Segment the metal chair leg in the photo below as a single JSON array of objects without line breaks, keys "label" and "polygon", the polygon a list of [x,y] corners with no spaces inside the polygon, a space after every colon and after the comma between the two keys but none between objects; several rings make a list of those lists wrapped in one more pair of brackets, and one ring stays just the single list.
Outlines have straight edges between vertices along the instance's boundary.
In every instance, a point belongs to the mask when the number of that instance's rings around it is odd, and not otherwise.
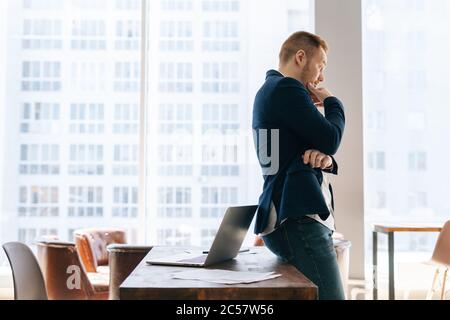
[{"label": "metal chair leg", "polygon": [[433,296],[435,291],[436,291],[436,284],[438,280],[439,276],[439,268],[436,268],[436,269],[433,280],[432,285],[430,289],[427,294],[426,299],[427,300],[431,300]]},{"label": "metal chair leg", "polygon": [[445,289],[447,277],[448,268],[446,268],[444,272],[444,274],[442,286],[441,296],[441,300],[444,300],[445,296]]}]

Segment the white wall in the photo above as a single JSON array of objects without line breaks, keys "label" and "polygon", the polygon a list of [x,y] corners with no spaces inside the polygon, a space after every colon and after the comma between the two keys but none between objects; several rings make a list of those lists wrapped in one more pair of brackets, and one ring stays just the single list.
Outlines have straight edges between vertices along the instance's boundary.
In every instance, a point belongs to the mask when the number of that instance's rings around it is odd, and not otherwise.
[{"label": "white wall", "polygon": [[338,231],[344,234],[345,238],[352,242],[350,254],[350,278],[364,279],[364,225],[363,152],[363,116],[362,91],[363,87],[362,78],[362,47],[361,0],[316,0],[315,9],[315,32],[326,39],[330,47],[330,51],[328,55],[328,66],[325,73],[327,87],[339,98],[343,101],[346,111],[346,128],[344,138],[340,149],[336,157],[339,167],[339,175],[332,180],[335,198],[336,224]]}]

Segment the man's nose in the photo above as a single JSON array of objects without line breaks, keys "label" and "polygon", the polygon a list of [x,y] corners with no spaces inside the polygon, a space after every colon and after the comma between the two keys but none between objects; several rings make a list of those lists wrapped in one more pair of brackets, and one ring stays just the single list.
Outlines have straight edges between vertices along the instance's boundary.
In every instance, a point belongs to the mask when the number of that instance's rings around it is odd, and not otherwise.
[{"label": "man's nose", "polygon": [[324,80],[324,75],[322,74],[320,74],[318,80],[319,84],[320,82],[324,82],[325,78]]}]

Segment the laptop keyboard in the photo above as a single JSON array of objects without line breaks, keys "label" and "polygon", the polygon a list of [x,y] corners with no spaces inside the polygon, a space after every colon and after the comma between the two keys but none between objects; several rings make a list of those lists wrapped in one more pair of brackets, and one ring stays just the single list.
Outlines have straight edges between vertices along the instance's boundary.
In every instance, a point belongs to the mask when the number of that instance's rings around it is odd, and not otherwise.
[{"label": "laptop keyboard", "polygon": [[192,258],[185,259],[179,260],[179,262],[194,263],[201,263],[205,262],[207,256],[205,255],[203,256],[199,256]]}]

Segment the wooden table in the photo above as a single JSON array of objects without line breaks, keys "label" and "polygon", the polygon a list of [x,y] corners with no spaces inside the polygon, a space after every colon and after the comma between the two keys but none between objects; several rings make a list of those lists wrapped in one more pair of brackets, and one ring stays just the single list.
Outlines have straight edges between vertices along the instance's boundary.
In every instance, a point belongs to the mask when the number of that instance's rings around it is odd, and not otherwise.
[{"label": "wooden table", "polygon": [[192,248],[154,247],[130,275],[125,280],[120,287],[120,299],[149,299],[186,300],[243,300],[286,299],[311,300],[318,298],[318,288],[292,265],[283,263],[265,247],[251,247],[249,252],[241,253],[234,259],[207,268],[240,271],[268,272],[273,271],[283,275],[277,278],[248,284],[225,285],[196,280],[189,280],[171,279],[170,274],[174,272],[196,269],[191,267],[165,266],[148,265],[144,262],[150,257],[162,257],[166,255],[181,253],[185,250],[192,250]]},{"label": "wooden table", "polygon": [[378,263],[377,261],[378,251],[378,233],[388,234],[388,254],[389,272],[388,270],[389,278],[389,300],[395,300],[395,290],[394,257],[394,232],[439,232],[443,229],[441,224],[398,223],[399,224],[375,224],[373,231],[373,299],[378,300],[378,271],[377,267]]}]

